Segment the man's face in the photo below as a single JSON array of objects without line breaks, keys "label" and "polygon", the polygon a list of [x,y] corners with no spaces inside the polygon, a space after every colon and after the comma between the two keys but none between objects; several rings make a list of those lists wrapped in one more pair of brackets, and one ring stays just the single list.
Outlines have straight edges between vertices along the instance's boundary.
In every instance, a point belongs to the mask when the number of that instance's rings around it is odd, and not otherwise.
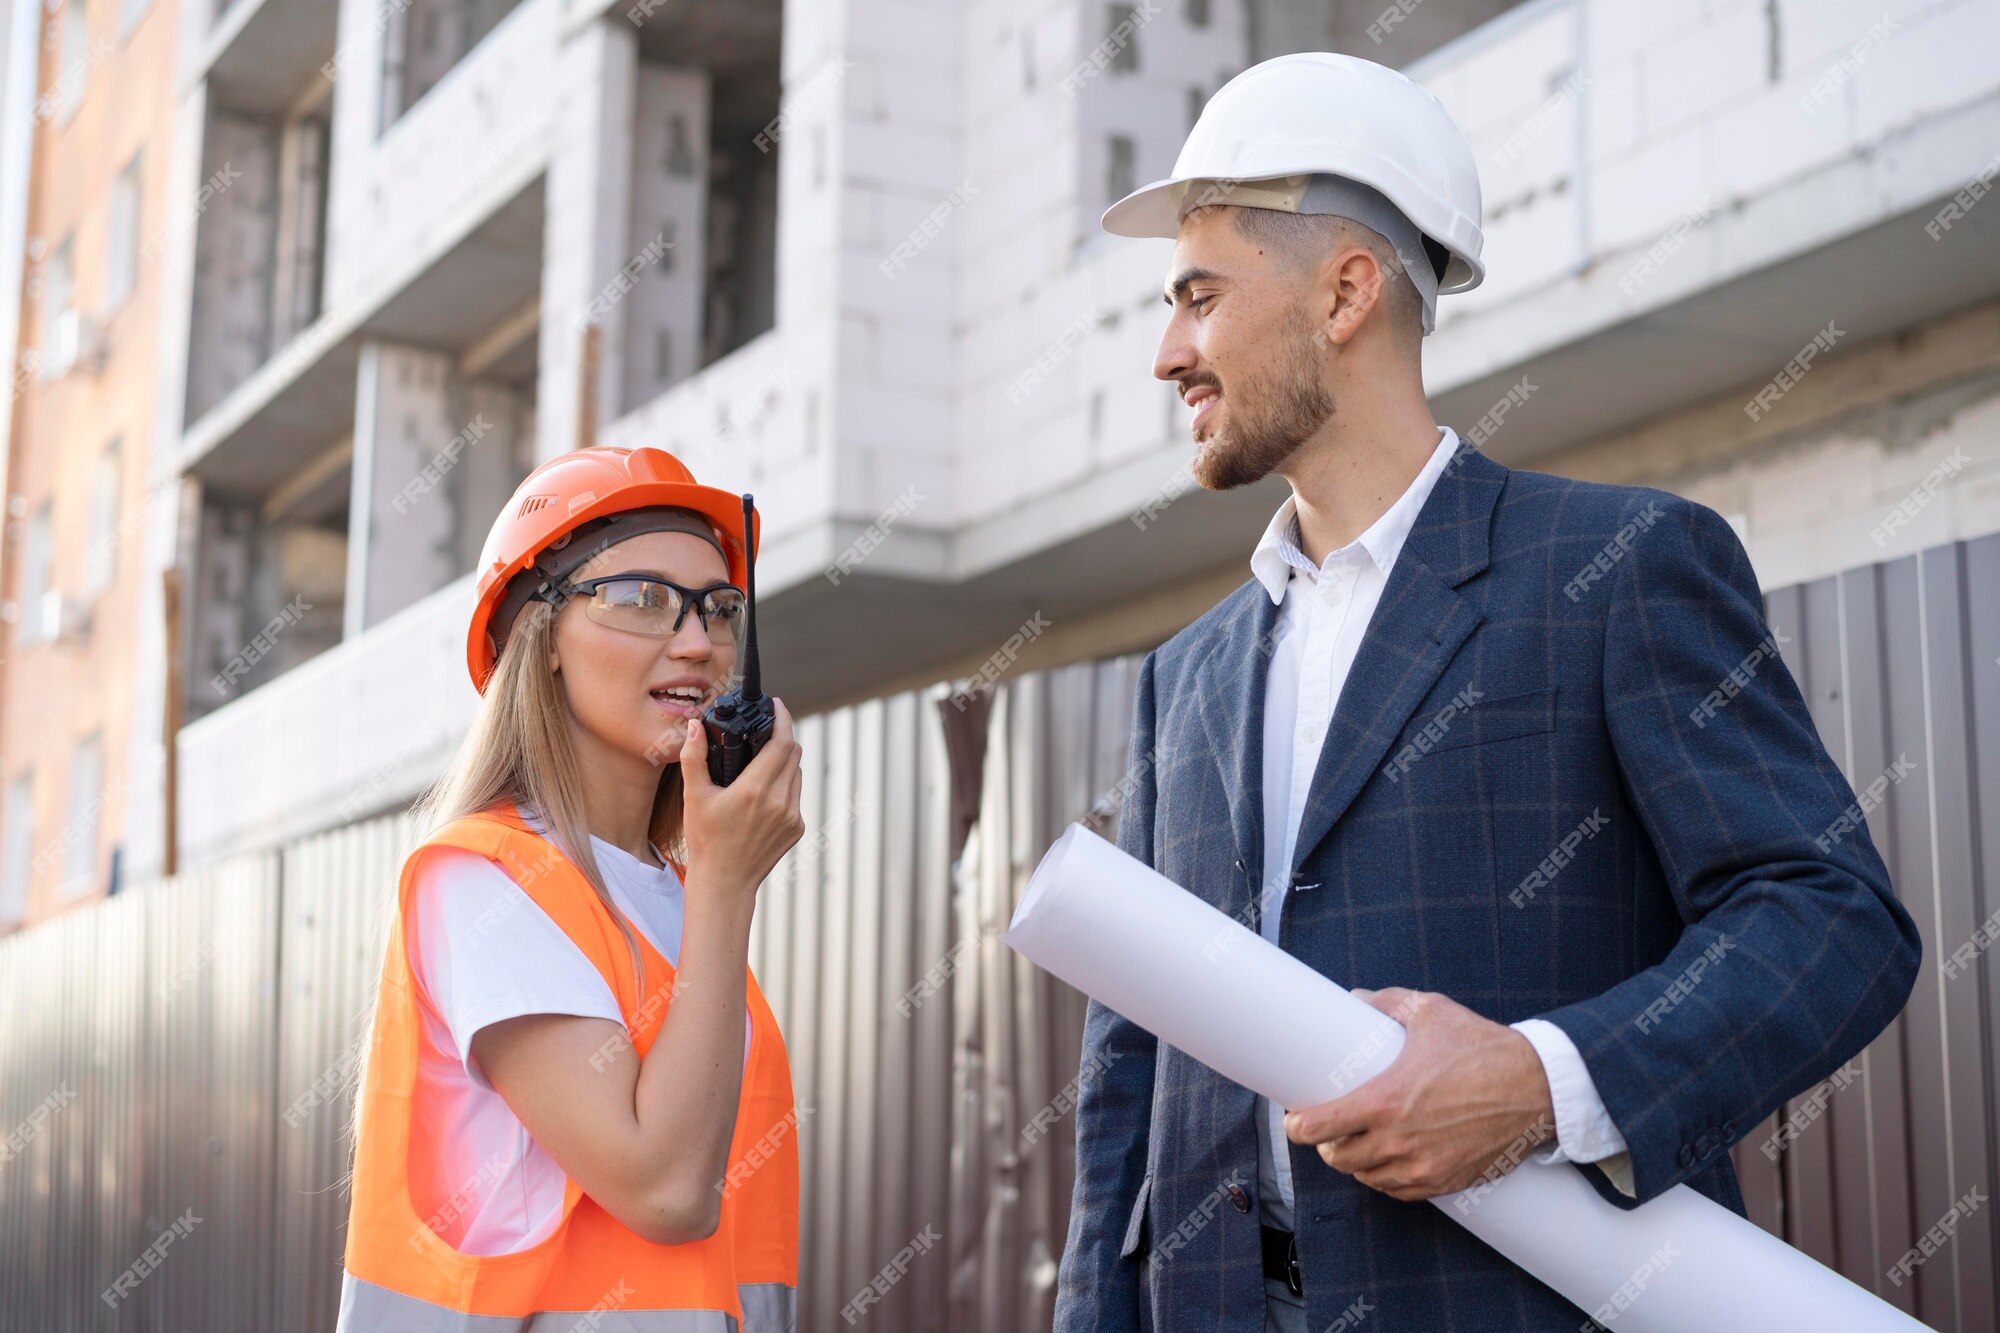
[{"label": "man's face", "polygon": [[1173,311],[1156,356],[1155,377],[1177,383],[1183,399],[1194,411],[1189,427],[1199,450],[1190,470],[1198,483],[1214,491],[1253,483],[1278,468],[1334,415],[1335,403],[1324,383],[1306,275],[1285,258],[1240,235],[1224,206],[1194,210],[1182,223],[1164,296]]}]

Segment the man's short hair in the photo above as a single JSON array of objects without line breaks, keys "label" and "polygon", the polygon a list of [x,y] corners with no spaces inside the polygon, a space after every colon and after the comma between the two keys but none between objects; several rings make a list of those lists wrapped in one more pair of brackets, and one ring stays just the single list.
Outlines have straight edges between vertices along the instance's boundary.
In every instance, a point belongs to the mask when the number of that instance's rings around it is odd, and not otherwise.
[{"label": "man's short hair", "polygon": [[1380,233],[1355,220],[1335,214],[1298,214],[1267,208],[1231,207],[1228,212],[1239,235],[1269,248],[1299,269],[1314,266],[1342,246],[1361,245],[1375,257],[1383,277],[1382,301],[1392,328],[1407,342],[1413,355],[1417,354],[1422,338],[1422,298],[1406,275],[1402,261],[1391,244]]}]

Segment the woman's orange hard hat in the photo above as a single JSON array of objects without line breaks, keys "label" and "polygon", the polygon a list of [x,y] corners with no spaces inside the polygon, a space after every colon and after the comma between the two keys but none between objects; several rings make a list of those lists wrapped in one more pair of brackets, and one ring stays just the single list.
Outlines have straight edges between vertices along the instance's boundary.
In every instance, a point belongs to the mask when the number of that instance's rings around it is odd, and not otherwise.
[{"label": "woman's orange hard hat", "polygon": [[749,553],[743,547],[741,495],[697,483],[687,466],[667,451],[649,447],[631,449],[597,446],[566,453],[541,464],[524,479],[491,527],[479,558],[475,605],[467,634],[467,663],[475,688],[483,693],[497,661],[498,649],[492,635],[492,620],[511,579],[529,567],[540,554],[592,519],[639,509],[669,507],[695,511],[711,524],[722,544],[731,582],[742,588],[761,533],[761,515],[753,516]]}]

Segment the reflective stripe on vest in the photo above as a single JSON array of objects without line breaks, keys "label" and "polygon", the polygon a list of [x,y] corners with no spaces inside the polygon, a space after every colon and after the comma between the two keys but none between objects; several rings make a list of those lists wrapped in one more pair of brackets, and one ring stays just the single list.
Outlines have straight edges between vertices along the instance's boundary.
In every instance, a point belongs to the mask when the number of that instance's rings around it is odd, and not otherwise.
[{"label": "reflective stripe on vest", "polygon": [[[723,1311],[675,1310],[633,1310],[551,1311],[520,1317],[464,1314],[347,1276],[343,1276],[340,1327],[379,1333],[740,1333],[736,1321]],[[796,1333],[795,1293],[792,1287],[758,1283],[738,1288],[744,1316],[741,1333]]]},{"label": "reflective stripe on vest", "polygon": [[744,979],[752,1035],[726,1167],[716,1183],[722,1205],[716,1232],[701,1240],[662,1246],[637,1236],[566,1179],[561,1219],[549,1237],[521,1252],[480,1257],[453,1249],[439,1233],[438,1219],[490,1182],[468,1180],[460,1194],[419,1207],[410,1182],[433,1175],[411,1166],[438,1160],[440,1129],[414,1105],[424,1001],[405,944],[416,864],[426,847],[451,846],[477,852],[498,863],[600,971],[618,1002],[634,1052],[643,1059],[657,1035],[673,990],[674,968],[640,932],[643,984],[617,921],[580,872],[509,805],[454,821],[436,832],[404,862],[361,1083],[339,1333],[465,1330],[469,1333],[591,1333],[603,1329],[629,1333],[788,1333],[794,1325],[798,1227],[798,1118],[782,1036],[753,974]]}]

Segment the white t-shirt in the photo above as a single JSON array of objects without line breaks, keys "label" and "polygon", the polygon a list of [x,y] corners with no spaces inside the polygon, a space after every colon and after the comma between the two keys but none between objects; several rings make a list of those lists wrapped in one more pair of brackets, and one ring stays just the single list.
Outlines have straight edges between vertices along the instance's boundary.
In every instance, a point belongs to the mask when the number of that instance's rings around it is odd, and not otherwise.
[{"label": "white t-shirt", "polygon": [[[473,1037],[487,1025],[529,1014],[568,1014],[624,1022],[609,984],[548,914],[496,862],[464,849],[438,846],[424,853],[415,872],[410,961],[424,996],[421,1046],[413,1113],[439,1148],[432,1180],[411,1180],[418,1211],[447,1243],[467,1254],[488,1255],[517,1252],[545,1240],[560,1218],[565,1176],[487,1081],[471,1055]],[[593,835],[592,849],[612,899],[636,929],[677,966],[683,919],[683,888],[671,865],[654,867]],[[745,1064],[751,1028],[746,1014]]]}]

